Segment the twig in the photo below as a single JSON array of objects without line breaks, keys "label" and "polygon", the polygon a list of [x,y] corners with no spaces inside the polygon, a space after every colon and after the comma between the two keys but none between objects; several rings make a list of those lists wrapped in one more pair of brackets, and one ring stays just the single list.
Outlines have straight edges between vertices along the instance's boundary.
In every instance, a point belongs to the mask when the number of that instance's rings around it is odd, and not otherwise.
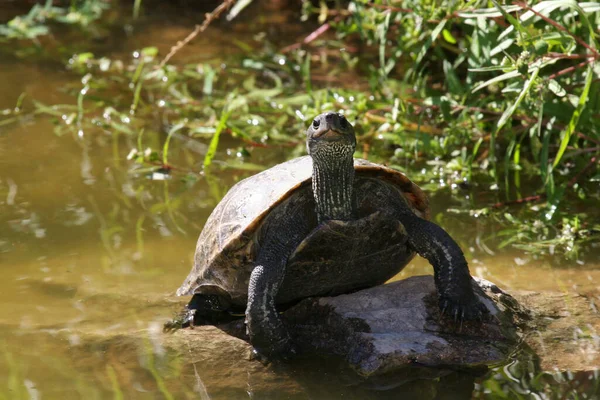
[{"label": "twig", "polygon": [[590,141],[596,144],[600,145],[600,141],[598,141],[598,140],[585,135],[582,133],[577,132],[577,136],[582,139]]},{"label": "twig", "polygon": [[298,48],[303,44],[308,44],[316,39],[324,33],[330,28],[330,24],[327,22],[322,25],[315,30],[303,39],[303,41],[284,47],[280,52],[285,53]]},{"label": "twig", "polygon": [[590,56],[586,54],[565,54],[554,52],[548,52],[544,57],[554,58],[563,59],[576,59],[589,58]]},{"label": "twig", "polygon": [[549,76],[548,79],[555,79],[555,78],[566,74],[574,71],[590,63],[595,61],[595,57],[589,57],[589,59],[578,64],[577,65],[568,67]]},{"label": "twig", "polygon": [[565,158],[571,158],[581,154],[589,153],[600,152],[600,147],[590,147],[592,148],[588,148],[576,150],[571,153],[565,154]]},{"label": "twig", "polygon": [[514,4],[530,11],[538,16],[548,23],[555,27],[557,29],[571,36],[576,41],[581,45],[593,53],[595,59],[600,58],[600,53],[582,39],[572,33],[567,29],[553,20],[538,12],[528,5],[522,2],[516,2],[512,4]]},{"label": "twig", "polygon": [[503,202],[499,202],[491,206],[493,208],[500,208],[504,206],[519,204],[530,202],[540,201],[546,197],[546,194],[541,194],[539,195],[529,196],[524,198],[510,201]]},{"label": "twig", "polygon": [[567,185],[567,187],[572,188],[578,181],[581,176],[590,168],[595,164],[597,164],[598,158],[597,156],[593,156],[590,161],[576,176],[571,179]]},{"label": "twig", "polygon": [[230,7],[231,7],[236,0],[223,0],[223,2],[210,13],[205,14],[205,19],[202,25],[196,25],[193,31],[185,38],[177,43],[176,45],[172,46],[170,51],[167,55],[161,62],[158,66],[158,68],[163,68],[170,59],[180,50],[191,41],[199,34],[205,31],[208,27],[214,20],[219,18],[222,13]]}]

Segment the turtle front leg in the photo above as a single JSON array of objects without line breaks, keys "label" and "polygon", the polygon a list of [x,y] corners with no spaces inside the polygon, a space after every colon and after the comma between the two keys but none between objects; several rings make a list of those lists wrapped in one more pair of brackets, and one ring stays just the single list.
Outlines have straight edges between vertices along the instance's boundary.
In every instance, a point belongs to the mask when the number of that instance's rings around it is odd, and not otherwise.
[{"label": "turtle front leg", "polygon": [[257,265],[254,269],[250,279],[248,304],[246,314],[246,320],[247,332],[250,338],[250,341],[256,352],[268,358],[285,358],[295,353],[290,334],[284,325],[275,305],[275,295],[281,283],[282,279],[269,272],[269,265]]},{"label": "turtle front leg", "polygon": [[441,311],[457,320],[468,320],[481,319],[489,312],[474,292],[472,285],[473,280],[469,272],[468,265],[462,251],[456,242],[439,226],[429,221],[423,219],[413,214],[403,214],[400,220],[407,232],[409,239],[409,245],[420,255],[428,260],[433,267],[435,281],[438,292],[439,304]]},{"label": "turtle front leg", "polygon": [[284,278],[288,258],[302,238],[289,238],[283,237],[275,237],[262,246],[255,267],[252,272],[249,283],[246,319],[247,333],[256,352],[268,358],[287,358],[295,353],[291,337],[282,320],[276,308],[275,299]]}]

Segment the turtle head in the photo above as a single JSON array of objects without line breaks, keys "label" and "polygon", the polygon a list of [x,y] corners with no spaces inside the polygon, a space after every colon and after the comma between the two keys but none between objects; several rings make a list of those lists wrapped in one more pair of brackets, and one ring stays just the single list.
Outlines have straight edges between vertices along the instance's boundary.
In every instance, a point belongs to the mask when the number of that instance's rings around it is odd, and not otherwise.
[{"label": "turtle head", "polygon": [[356,148],[356,140],[354,128],[342,114],[331,112],[327,112],[317,116],[312,122],[307,131],[307,150],[313,161],[312,187],[315,199],[317,216],[320,222],[328,220],[352,220],[355,214],[354,210],[353,191],[354,174],[353,155]]},{"label": "turtle head", "polygon": [[352,156],[356,147],[356,140],[354,128],[342,114],[331,112],[327,112],[321,114],[314,118],[307,130],[307,148],[308,152],[313,158],[318,154],[322,154],[332,158],[339,157],[347,158]]}]

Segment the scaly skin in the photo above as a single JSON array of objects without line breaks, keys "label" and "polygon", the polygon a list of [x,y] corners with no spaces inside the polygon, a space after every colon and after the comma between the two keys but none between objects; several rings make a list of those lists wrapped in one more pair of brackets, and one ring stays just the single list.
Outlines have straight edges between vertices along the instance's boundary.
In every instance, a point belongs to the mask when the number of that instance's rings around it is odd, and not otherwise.
[{"label": "scaly skin", "polygon": [[443,314],[451,317],[458,321],[467,320],[476,320],[484,318],[488,313],[487,308],[482,304],[473,291],[472,284],[472,278],[469,272],[468,265],[462,251],[455,241],[439,226],[429,221],[424,220],[409,212],[405,212],[400,218],[407,232],[410,246],[414,248],[417,253],[429,261],[434,270],[434,277],[438,295],[440,309]]},{"label": "scaly skin", "polygon": [[[311,230],[313,221],[305,215],[302,203],[296,205],[292,199],[285,221],[275,220],[268,220],[259,254],[250,278],[248,290],[248,300],[246,312],[246,321],[247,331],[252,344],[259,355],[269,358],[284,358],[295,352],[289,333],[285,327],[276,307],[275,298],[277,294],[285,276],[287,260],[300,243]],[[289,229],[281,229],[280,222],[288,225]]]}]

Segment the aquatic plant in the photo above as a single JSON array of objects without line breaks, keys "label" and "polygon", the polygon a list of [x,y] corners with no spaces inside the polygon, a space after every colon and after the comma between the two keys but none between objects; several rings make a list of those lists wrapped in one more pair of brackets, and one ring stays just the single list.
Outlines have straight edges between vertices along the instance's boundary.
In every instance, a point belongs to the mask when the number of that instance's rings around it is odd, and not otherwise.
[{"label": "aquatic plant", "polygon": [[85,27],[96,21],[102,16],[103,12],[109,8],[111,4],[104,0],[70,1],[68,5],[58,6],[54,0],[46,0],[44,5],[38,4],[34,4],[30,10],[26,15],[16,16],[5,24],[0,24],[0,39],[24,39],[34,40],[37,44],[37,37],[50,34],[50,23],[56,23],[81,26]]}]

